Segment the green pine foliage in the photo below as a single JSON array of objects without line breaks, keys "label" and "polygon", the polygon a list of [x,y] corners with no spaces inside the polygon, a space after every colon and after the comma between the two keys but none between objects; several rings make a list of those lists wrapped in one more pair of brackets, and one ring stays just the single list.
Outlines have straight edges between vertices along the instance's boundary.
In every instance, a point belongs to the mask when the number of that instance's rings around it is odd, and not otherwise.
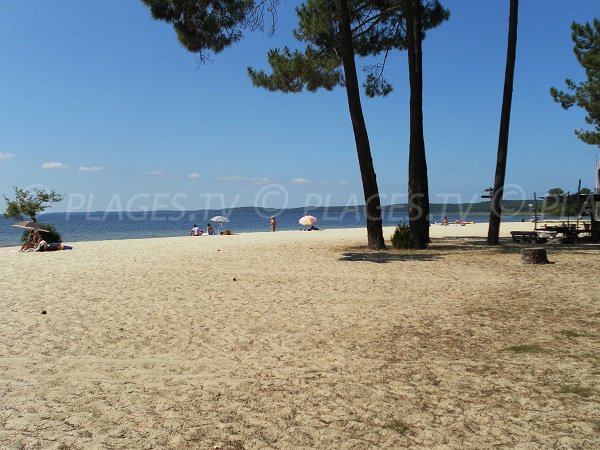
[{"label": "green pine foliage", "polygon": [[296,93],[305,89],[313,93],[321,87],[330,91],[343,82],[343,76],[339,66],[340,61],[335,54],[326,55],[319,55],[317,51],[308,47],[305,52],[291,51],[288,47],[270,50],[268,54],[268,62],[273,72],[269,76],[265,71],[248,68],[248,73],[253,82],[254,86],[266,88],[271,91],[277,91],[285,93]]},{"label": "green pine foliage", "polygon": [[575,129],[576,136],[587,144],[600,146],[600,19],[595,18],[593,24],[587,23],[583,25],[573,22],[571,26],[572,32],[572,38],[575,44],[574,52],[578,61],[585,71],[588,80],[577,83],[569,79],[565,81],[569,94],[552,87],[550,93],[555,101],[565,109],[577,106],[585,110],[587,114],[585,118],[586,123],[592,126],[594,130]]},{"label": "green pine foliage", "polygon": [[[263,70],[248,68],[248,73],[254,85],[274,91],[287,92],[315,91],[320,88],[331,90],[337,86],[343,86],[345,82],[342,69],[342,53],[335,2],[331,0],[308,0],[296,9],[299,21],[294,33],[295,39],[305,45],[304,51],[291,50],[287,47],[271,50],[268,55],[268,63],[271,70],[270,74]],[[383,76],[386,61],[390,50],[406,50],[406,20],[404,8],[398,0],[349,0],[350,15],[354,48],[356,55],[365,57],[383,55],[382,63],[363,67],[366,74],[363,86],[368,96],[384,96],[392,92],[393,87]],[[422,2],[424,30],[434,28],[449,18],[449,12],[436,0],[426,0]]]},{"label": "green pine foliage", "polygon": [[219,53],[241,39],[245,29],[264,29],[264,12],[268,11],[274,18],[278,0],[229,0],[225,1],[205,0],[142,0],[144,4],[148,6],[154,19],[164,21],[172,25],[182,46],[191,52],[198,53],[201,62],[207,61],[209,52]]}]

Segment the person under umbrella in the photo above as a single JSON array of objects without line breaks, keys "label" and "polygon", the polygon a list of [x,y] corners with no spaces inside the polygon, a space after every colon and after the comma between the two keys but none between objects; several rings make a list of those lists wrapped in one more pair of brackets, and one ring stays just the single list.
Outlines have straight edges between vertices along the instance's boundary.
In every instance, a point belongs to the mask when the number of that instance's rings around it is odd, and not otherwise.
[{"label": "person under umbrella", "polygon": [[317,221],[317,218],[313,216],[309,215],[301,218],[299,221],[300,224],[306,226],[310,226],[310,228],[304,230],[307,231],[319,230],[320,229],[314,226]]},{"label": "person under umbrella", "polygon": [[27,240],[22,245],[19,251],[20,252],[24,252],[30,249],[36,248],[38,244],[42,238],[40,233],[36,230],[31,230]]},{"label": "person under umbrella", "polygon": [[212,218],[211,217],[210,221],[215,222],[219,224],[219,230],[221,230],[222,232],[223,227],[223,223],[229,223],[230,221],[227,217],[223,216],[216,216]]}]

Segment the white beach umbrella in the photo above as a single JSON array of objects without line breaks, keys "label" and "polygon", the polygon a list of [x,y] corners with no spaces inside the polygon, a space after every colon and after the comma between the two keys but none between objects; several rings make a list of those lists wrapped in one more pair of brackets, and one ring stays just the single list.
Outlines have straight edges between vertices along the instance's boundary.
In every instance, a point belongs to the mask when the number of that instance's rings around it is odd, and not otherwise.
[{"label": "white beach umbrella", "polygon": [[39,222],[29,221],[25,221],[23,222],[19,222],[12,225],[14,227],[16,227],[26,229],[39,231],[48,232],[48,230],[44,229],[43,224],[37,223]]},{"label": "white beach umbrella", "polygon": [[226,217],[224,216],[216,216],[212,218],[211,217],[210,221],[218,223],[227,223],[231,221]]},{"label": "white beach umbrella", "polygon": [[211,217],[210,221],[215,222],[219,224],[219,228],[222,229],[223,227],[223,223],[229,223],[230,221],[227,217],[223,216],[216,216],[212,218]]}]

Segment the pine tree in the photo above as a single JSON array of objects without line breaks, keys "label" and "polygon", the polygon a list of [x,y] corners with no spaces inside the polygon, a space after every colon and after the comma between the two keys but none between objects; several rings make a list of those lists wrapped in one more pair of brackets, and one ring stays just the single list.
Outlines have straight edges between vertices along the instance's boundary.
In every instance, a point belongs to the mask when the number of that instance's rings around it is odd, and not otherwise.
[{"label": "pine tree", "polygon": [[[415,246],[422,248],[428,241],[428,226],[422,226],[421,222],[427,223],[428,205],[427,178],[422,127],[422,88],[420,44],[424,36],[423,29],[433,28],[448,18],[448,12],[436,1],[427,2],[425,6],[418,0],[347,1],[309,0],[297,9],[299,24],[294,33],[296,39],[306,44],[304,51],[291,51],[288,47],[269,51],[268,59],[272,74],[248,68],[249,74],[254,84],[274,91],[288,92],[315,91],[320,88],[331,90],[337,86],[344,86],[346,90],[363,185],[367,220],[368,244],[369,248],[385,248],[383,237],[379,194],[367,131],[362,111],[355,60],[356,55],[361,56],[385,54],[384,62],[389,52],[395,49],[402,50],[407,48],[408,42],[412,42],[413,56],[409,69],[415,76],[411,78],[411,104],[411,140],[410,153],[413,163],[409,168],[409,198],[416,199],[418,208],[409,209],[409,214],[415,219],[411,221],[411,232],[416,233]],[[382,76],[385,63],[371,68],[364,85],[368,96],[387,95],[393,87]],[[417,7],[418,27],[408,41],[406,13]]]},{"label": "pine tree", "polygon": [[[312,91],[322,88],[330,90],[337,86],[345,86],[352,121],[366,205],[368,244],[370,248],[385,248],[382,230],[380,198],[361,104],[354,56],[385,55],[383,63],[370,67],[364,86],[368,96],[387,95],[393,88],[382,76],[390,50],[403,50],[407,48],[407,14],[412,14],[409,60],[409,71],[411,75],[411,141],[409,156],[409,199],[418,207],[409,209],[411,228],[417,248],[426,245],[429,240],[427,222],[429,209],[427,171],[422,125],[422,97],[421,42],[425,35],[424,30],[435,27],[447,19],[449,14],[437,0],[309,0],[298,8],[299,26],[294,34],[297,40],[308,43],[304,52],[292,51],[288,48],[270,51],[268,57],[273,73],[269,75],[262,71],[248,70],[255,85],[282,92],[299,92],[305,89]],[[278,0],[231,0],[226,2],[214,0],[141,0],[150,8],[154,18],[173,24],[179,40],[186,49],[199,54],[200,61],[205,61],[209,52],[217,53],[241,39],[245,28],[263,28],[264,11],[269,11],[274,18]]]},{"label": "pine tree", "polygon": [[410,121],[408,190],[409,224],[413,247],[419,249],[425,248],[429,242],[429,206],[428,177],[423,127],[422,92],[423,91],[422,72],[422,6],[420,0],[408,0],[406,4],[407,18],[407,42],[410,91]]},{"label": "pine tree", "polygon": [[586,72],[587,80],[578,84],[569,79],[565,80],[568,90],[574,93],[569,94],[552,87],[550,92],[554,100],[559,103],[565,110],[575,105],[584,109],[587,114],[585,118],[586,123],[593,126],[593,131],[580,129],[575,131],[576,136],[587,144],[600,146],[600,20],[595,18],[592,26],[589,22],[583,25],[573,22],[571,26],[572,32],[572,38],[575,44],[574,52],[578,61]]},{"label": "pine tree", "polygon": [[173,25],[178,39],[184,48],[199,55],[200,62],[206,61],[210,52],[218,53],[242,39],[244,29],[264,29],[265,12],[269,12],[274,21],[278,0],[142,0],[149,8],[154,19],[161,20]]},{"label": "pine tree", "polygon": [[501,211],[505,179],[507,159],[510,119],[516,54],[517,36],[518,14],[518,0],[510,0],[509,26],[507,52],[503,98],[500,127],[498,148],[496,168],[488,232],[487,243],[493,245],[499,243],[500,224],[502,211]]}]

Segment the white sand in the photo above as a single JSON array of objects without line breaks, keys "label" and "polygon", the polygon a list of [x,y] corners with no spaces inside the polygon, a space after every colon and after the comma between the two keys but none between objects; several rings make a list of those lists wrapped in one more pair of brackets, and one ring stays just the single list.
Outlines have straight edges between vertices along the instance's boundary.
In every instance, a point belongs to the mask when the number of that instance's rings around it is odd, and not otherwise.
[{"label": "white sand", "polygon": [[[194,237],[75,243],[73,251],[21,255],[10,248],[0,252],[0,448],[273,448],[479,448],[502,447],[539,448],[598,448],[600,444],[599,247],[546,245],[552,265],[522,266],[518,246],[508,242],[491,248],[483,244],[487,224],[463,226],[432,226],[433,245],[425,251],[366,251],[364,229],[241,234],[236,236]],[[532,228],[529,223],[503,224],[503,231]],[[536,352],[518,353],[507,348],[526,344]]]}]

